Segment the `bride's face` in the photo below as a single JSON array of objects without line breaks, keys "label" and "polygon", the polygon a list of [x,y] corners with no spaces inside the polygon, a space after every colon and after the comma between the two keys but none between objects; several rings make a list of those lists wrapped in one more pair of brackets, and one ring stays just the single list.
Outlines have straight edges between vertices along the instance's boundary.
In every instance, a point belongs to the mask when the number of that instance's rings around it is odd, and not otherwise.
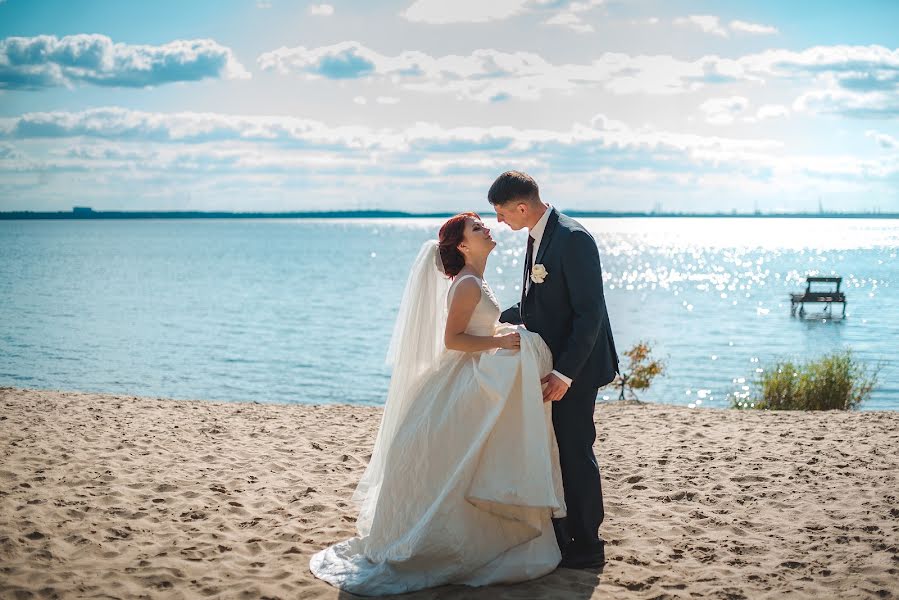
[{"label": "bride's face", "polygon": [[496,244],[492,237],[489,229],[478,219],[467,217],[463,237],[463,242],[459,245],[467,255],[473,257],[486,256],[495,248]]}]

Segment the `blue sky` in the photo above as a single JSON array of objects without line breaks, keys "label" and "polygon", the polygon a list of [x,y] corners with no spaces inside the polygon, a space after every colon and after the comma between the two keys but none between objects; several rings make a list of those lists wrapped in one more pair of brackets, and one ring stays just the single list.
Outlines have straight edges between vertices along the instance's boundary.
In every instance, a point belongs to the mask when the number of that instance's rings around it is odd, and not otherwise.
[{"label": "blue sky", "polygon": [[512,167],[530,172],[539,181],[544,199],[566,209],[700,211],[899,210],[899,2],[690,2],[635,0],[421,0],[311,3],[292,0],[251,0],[167,2],[0,0],[0,210],[68,210],[75,204],[110,210],[296,210],[382,208],[416,211],[486,209],[486,191],[497,174]]}]

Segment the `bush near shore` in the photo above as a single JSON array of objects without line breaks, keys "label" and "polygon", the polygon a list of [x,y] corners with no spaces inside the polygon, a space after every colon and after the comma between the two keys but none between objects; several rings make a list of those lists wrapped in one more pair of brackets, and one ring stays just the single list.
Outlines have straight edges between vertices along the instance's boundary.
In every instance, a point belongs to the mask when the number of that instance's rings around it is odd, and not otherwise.
[{"label": "bush near shore", "polygon": [[741,409],[749,408],[769,410],[856,410],[871,394],[877,383],[879,367],[869,368],[854,357],[850,349],[830,353],[817,359],[801,363],[788,360],[779,361],[761,373],[756,383],[758,390],[753,394],[735,394],[731,396],[731,407]]}]

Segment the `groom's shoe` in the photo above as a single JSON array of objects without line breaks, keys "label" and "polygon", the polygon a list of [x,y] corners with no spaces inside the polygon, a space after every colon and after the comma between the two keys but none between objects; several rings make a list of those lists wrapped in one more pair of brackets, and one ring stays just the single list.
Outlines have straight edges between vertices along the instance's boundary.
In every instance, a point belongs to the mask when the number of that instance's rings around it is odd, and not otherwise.
[{"label": "groom's shoe", "polygon": [[598,543],[589,545],[589,546],[574,542],[568,545],[563,553],[562,559],[558,566],[561,568],[580,569],[602,569],[605,563],[604,547],[604,543],[601,539]]}]

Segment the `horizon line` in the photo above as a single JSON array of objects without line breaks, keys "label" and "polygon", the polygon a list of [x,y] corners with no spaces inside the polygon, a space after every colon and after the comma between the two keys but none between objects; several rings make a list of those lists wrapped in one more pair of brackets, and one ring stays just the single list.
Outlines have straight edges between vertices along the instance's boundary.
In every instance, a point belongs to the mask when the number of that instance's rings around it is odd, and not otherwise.
[{"label": "horizon line", "polygon": [[[456,212],[439,212],[417,213],[396,210],[376,209],[367,210],[357,209],[313,211],[276,211],[272,212],[254,211],[241,212],[233,211],[165,210],[94,210],[90,207],[73,207],[72,211],[0,211],[0,220],[79,219],[136,219],[159,218],[352,218],[439,218],[455,216]],[[589,218],[800,218],[873,218],[888,219],[899,218],[899,212],[832,212],[763,212],[759,211],[747,212],[697,212],[560,210],[561,213],[574,217]]]}]

